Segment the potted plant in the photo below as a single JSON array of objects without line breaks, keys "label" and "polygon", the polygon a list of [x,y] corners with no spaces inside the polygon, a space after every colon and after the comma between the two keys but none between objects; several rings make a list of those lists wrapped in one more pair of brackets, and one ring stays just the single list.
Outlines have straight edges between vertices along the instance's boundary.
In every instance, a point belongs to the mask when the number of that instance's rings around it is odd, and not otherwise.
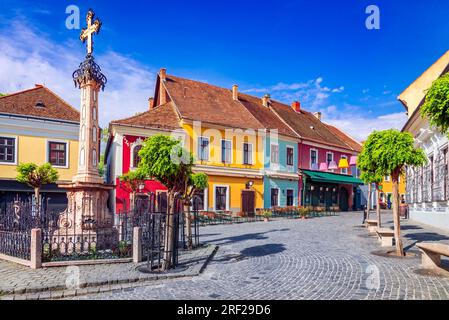
[{"label": "potted plant", "polygon": [[299,213],[301,217],[302,221],[303,220],[307,219],[308,216],[310,211],[309,208],[305,207],[300,207],[299,209]]},{"label": "potted plant", "polygon": [[269,222],[269,220],[272,216],[272,212],[270,210],[266,210],[264,211],[262,216],[264,217],[264,222]]}]

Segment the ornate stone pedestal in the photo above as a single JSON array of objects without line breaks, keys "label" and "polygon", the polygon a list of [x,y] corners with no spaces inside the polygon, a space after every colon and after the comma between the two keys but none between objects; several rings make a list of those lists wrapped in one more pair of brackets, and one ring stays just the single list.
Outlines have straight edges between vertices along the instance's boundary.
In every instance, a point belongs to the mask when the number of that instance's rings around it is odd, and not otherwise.
[{"label": "ornate stone pedestal", "polygon": [[[62,184],[58,186],[67,190],[68,204],[67,211],[60,215],[58,223],[58,228],[53,234],[53,241],[60,244],[63,242],[71,244],[76,243],[75,248],[76,252],[86,251],[86,248],[101,250],[109,249],[111,244],[118,243],[118,235],[114,228],[114,217],[107,207],[107,203],[109,196],[109,191],[115,188],[115,186],[96,183],[89,183],[76,182],[68,184]],[[69,249],[73,251],[73,245],[68,245]]]}]

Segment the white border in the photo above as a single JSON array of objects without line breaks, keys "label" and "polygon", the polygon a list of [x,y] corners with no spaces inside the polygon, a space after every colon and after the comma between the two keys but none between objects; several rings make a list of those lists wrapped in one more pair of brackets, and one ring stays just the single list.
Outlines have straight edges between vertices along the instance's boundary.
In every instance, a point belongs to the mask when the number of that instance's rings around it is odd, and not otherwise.
[{"label": "white border", "polygon": [[[348,169],[350,168],[341,168],[340,171],[341,175],[342,174],[348,175],[349,174],[349,170]],[[344,159],[349,160],[348,156],[346,155],[342,155],[340,158],[340,160]],[[346,172],[343,172],[343,170],[346,170]]]},{"label": "white border", "polygon": [[[197,161],[204,162],[209,162],[211,157],[210,156],[211,150],[210,141],[210,137],[200,136],[198,136],[197,139],[197,157]],[[201,159],[200,156],[201,155],[200,148],[201,144],[199,142],[200,139],[207,139],[208,141],[208,159]]]},{"label": "white border", "polygon": [[292,191],[293,193],[293,205],[291,206],[295,206],[297,202],[296,200],[295,193],[295,189],[291,189],[290,188],[286,189],[286,206],[288,206],[288,201],[287,203],[288,195],[288,191]]},{"label": "white border", "polygon": [[[233,149],[233,141],[228,139],[221,139],[220,143],[221,155],[220,162],[223,164],[229,165],[234,163],[233,158],[234,158]],[[223,162],[223,144],[222,146],[223,141],[227,141],[231,143],[230,153],[230,162]]]},{"label": "white border", "polygon": [[316,163],[319,167],[319,150],[314,148],[310,148],[309,153],[309,167],[311,171],[312,169],[312,151],[315,151],[316,153],[316,159],[317,163]]},{"label": "white border", "polygon": [[218,187],[222,187],[227,189],[226,194],[226,211],[230,211],[230,186],[228,185],[213,185],[213,211],[218,211],[216,208],[216,188]]},{"label": "white border", "polygon": [[57,168],[68,169],[70,166],[69,160],[70,158],[69,153],[70,155],[70,141],[66,140],[54,139],[46,139],[46,162],[51,164],[50,162],[49,147],[50,142],[61,143],[65,143],[66,145],[66,166],[51,165],[55,168]]},{"label": "white border", "polygon": [[[279,143],[270,143],[270,165],[271,169],[275,171],[279,171],[280,167],[280,148]],[[272,161],[272,146],[277,146],[278,150],[278,161],[277,163],[273,162]]]},{"label": "white border", "polygon": [[[335,156],[334,152],[328,151],[326,153],[326,161],[328,168],[330,164],[331,163],[335,161]],[[332,160],[330,163],[328,160],[328,155],[331,154],[332,156]],[[336,171],[334,169],[332,170],[327,169],[329,170],[327,171],[334,172]]]},{"label": "white border", "polygon": [[134,162],[134,149],[138,146],[142,146],[144,141],[140,137],[134,141],[130,146],[130,167],[129,165],[130,170],[134,170],[138,168],[133,166]]},{"label": "white border", "polygon": [[[288,172],[295,172],[295,150],[294,146],[290,145],[286,145],[286,168]],[[293,151],[293,164],[291,165],[288,164],[288,149],[292,149]]]},{"label": "white border", "polygon": [[[280,200],[281,192],[280,188],[272,187],[270,187],[270,207],[278,207],[282,206],[280,204]],[[278,202],[277,206],[273,206],[271,203],[272,197],[271,191],[275,189],[276,190],[278,190]]]},{"label": "white border", "polygon": [[15,139],[15,147],[14,158],[14,162],[4,162],[0,161],[0,165],[6,165],[13,166],[17,166],[18,162],[18,147],[19,141],[18,136],[9,135],[5,134],[0,134],[1,137],[10,138]]},{"label": "white border", "polygon": [[[243,165],[254,166],[255,161],[254,157],[255,159],[254,147],[253,143],[245,142],[243,142],[242,145],[242,163]],[[245,164],[244,157],[244,144],[251,145],[251,163],[249,164]]]}]

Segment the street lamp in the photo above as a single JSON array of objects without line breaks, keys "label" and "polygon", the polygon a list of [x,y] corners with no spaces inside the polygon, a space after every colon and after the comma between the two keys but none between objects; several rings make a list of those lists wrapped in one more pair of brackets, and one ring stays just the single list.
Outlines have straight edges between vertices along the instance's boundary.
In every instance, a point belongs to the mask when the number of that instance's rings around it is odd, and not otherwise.
[{"label": "street lamp", "polygon": [[251,180],[247,182],[246,187],[247,189],[251,189],[254,185],[254,181]]}]

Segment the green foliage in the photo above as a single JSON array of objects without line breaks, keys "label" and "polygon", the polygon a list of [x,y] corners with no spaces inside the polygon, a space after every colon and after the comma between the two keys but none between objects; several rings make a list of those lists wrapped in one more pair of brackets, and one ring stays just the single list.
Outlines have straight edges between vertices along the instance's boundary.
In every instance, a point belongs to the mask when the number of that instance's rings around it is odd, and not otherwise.
[{"label": "green foliage", "polygon": [[388,175],[392,175],[397,169],[400,173],[405,165],[420,166],[426,163],[426,157],[423,151],[414,147],[414,141],[411,133],[404,133],[394,129],[382,131],[374,131],[368,138],[364,144],[363,149],[358,158],[358,167],[364,172],[361,178],[366,182],[377,182],[381,181],[383,176]]},{"label": "green foliage", "polygon": [[16,180],[19,182],[24,183],[28,185],[33,188],[40,188],[42,185],[54,183],[58,180],[59,176],[57,170],[52,167],[51,164],[47,163],[40,166],[33,163],[27,163],[21,164],[16,169],[18,173]]},{"label": "green foliage", "polygon": [[421,115],[428,118],[432,126],[436,126],[442,133],[448,133],[449,127],[449,72],[438,79],[434,81],[430,89],[428,90],[425,101],[421,108]]},{"label": "green foliage", "polygon": [[310,208],[306,207],[299,207],[298,210],[300,216],[303,217],[307,217],[310,213],[311,212]]},{"label": "green foliage", "polygon": [[139,169],[133,171],[129,171],[129,172],[119,177],[119,180],[129,189],[133,192],[137,192],[139,188],[139,185],[143,183],[147,178],[147,177],[140,167]]},{"label": "green foliage", "polygon": [[264,210],[262,214],[263,217],[268,219],[272,217],[273,215],[272,211],[270,210]]},{"label": "green foliage", "polygon": [[0,93],[0,97],[6,96],[8,94]]},{"label": "green foliage", "polygon": [[195,173],[197,174],[193,174],[190,176],[189,183],[190,185],[197,190],[201,191],[205,190],[208,186],[208,177],[206,174],[202,173]]},{"label": "green foliage", "polygon": [[109,138],[109,130],[108,128],[104,128],[101,133],[101,141],[105,143],[107,143]]},{"label": "green foliage", "polygon": [[104,177],[105,173],[105,157],[103,153],[101,156],[100,154],[100,161],[98,167],[98,171],[100,176],[103,177]]},{"label": "green foliage", "polygon": [[193,155],[181,146],[180,141],[168,136],[162,135],[156,135],[147,139],[144,143],[142,149],[138,152],[141,159],[139,167],[146,176],[152,177],[166,186],[169,190],[177,192],[185,192],[185,185],[192,173],[193,161]]}]

